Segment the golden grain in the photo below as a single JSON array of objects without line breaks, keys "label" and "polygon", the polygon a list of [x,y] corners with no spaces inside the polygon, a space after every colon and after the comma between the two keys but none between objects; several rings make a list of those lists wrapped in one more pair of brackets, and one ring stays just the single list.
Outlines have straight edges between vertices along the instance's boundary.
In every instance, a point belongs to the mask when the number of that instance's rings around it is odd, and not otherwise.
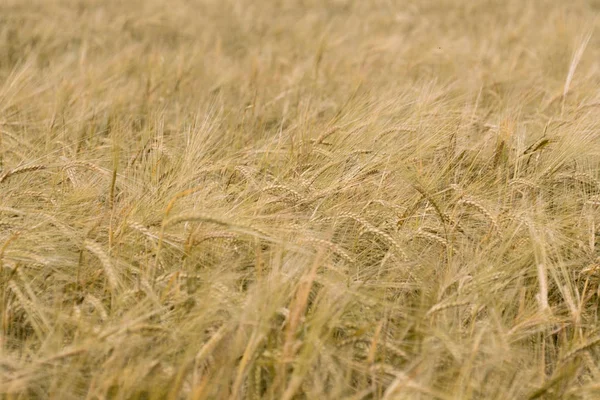
[{"label": "golden grain", "polygon": [[2,175],[0,177],[0,183],[2,183],[7,179],[12,176],[25,173],[37,171],[44,170],[47,168],[45,165],[32,165],[30,166],[25,166],[10,170],[6,172]]},{"label": "golden grain", "polygon": [[85,240],[84,247],[97,257],[100,261],[107,278],[110,287],[114,290],[118,289],[119,283],[116,271],[114,269],[110,258],[102,248],[100,244],[90,240]]},{"label": "golden grain", "polygon": [[487,218],[490,223],[492,227],[496,232],[500,231],[498,224],[495,217],[479,202],[474,199],[470,197],[466,197],[459,200],[458,204],[463,204],[474,208]]},{"label": "golden grain", "polygon": [[598,296],[600,289],[598,238],[600,196],[597,63],[600,52],[593,2],[431,0],[426,2],[251,0],[185,1],[10,0],[0,4],[0,395],[14,398],[316,399],[475,398],[597,398]]},{"label": "golden grain", "polygon": [[308,242],[318,244],[330,249],[332,251],[348,262],[353,264],[355,261],[346,251],[336,244],[326,240],[317,238],[305,237],[300,239],[300,242]]},{"label": "golden grain", "polygon": [[354,213],[348,212],[342,212],[337,215],[337,218],[348,218],[353,220],[357,222],[361,225],[365,232],[372,233],[375,235],[380,237],[390,245],[402,256],[404,260],[408,260],[408,256],[404,250],[400,246],[389,234],[377,228],[368,222],[363,218]]},{"label": "golden grain", "polygon": [[571,350],[564,355],[562,356],[561,360],[562,362],[566,362],[580,353],[585,351],[595,346],[600,343],[600,337],[596,337],[596,338],[589,340],[585,343]]}]

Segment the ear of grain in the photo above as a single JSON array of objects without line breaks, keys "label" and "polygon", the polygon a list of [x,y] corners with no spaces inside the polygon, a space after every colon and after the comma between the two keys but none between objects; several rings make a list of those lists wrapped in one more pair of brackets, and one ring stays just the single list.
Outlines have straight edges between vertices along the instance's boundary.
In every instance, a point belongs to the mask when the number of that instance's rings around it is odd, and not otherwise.
[{"label": "ear of grain", "polygon": [[96,242],[87,239],[83,246],[100,260],[109,285],[111,289],[115,290],[119,289],[119,281],[117,273],[114,269],[110,258],[102,248],[100,244]]},{"label": "ear of grain", "polygon": [[577,355],[599,344],[600,342],[600,337],[598,337],[589,340],[585,343],[576,347],[564,355],[561,360],[565,362],[571,359]]},{"label": "ear of grain", "polygon": [[2,175],[0,177],[0,183],[2,183],[10,177],[20,174],[37,171],[44,170],[48,167],[41,165],[32,165],[30,166],[25,166],[10,170],[6,172]]},{"label": "ear of grain", "polygon": [[304,199],[302,195],[293,189],[290,188],[284,185],[270,185],[260,190],[260,192],[282,192],[287,193],[287,195],[294,199],[294,201],[298,202],[300,201],[304,201]]},{"label": "ear of grain", "polygon": [[313,243],[329,248],[333,252],[338,255],[347,262],[352,263],[356,261],[344,250],[336,244],[326,240],[317,238],[305,237],[300,239],[300,242],[306,242]]},{"label": "ear of grain", "polygon": [[480,203],[472,198],[467,197],[459,200],[459,204],[463,204],[474,208],[479,211],[482,215],[486,217],[490,223],[492,227],[496,232],[500,232],[498,224],[495,217],[493,217],[491,213]]},{"label": "ear of grain", "polygon": [[598,398],[598,300],[600,292],[600,92],[598,86],[600,43],[592,35],[595,2],[431,0],[424,1],[270,0],[188,1],[0,0],[0,398],[103,399],[447,399]]},{"label": "ear of grain", "polygon": [[337,215],[338,218],[349,218],[361,224],[365,232],[371,233],[382,238],[386,242],[390,245],[401,255],[404,260],[409,260],[408,256],[404,250],[400,246],[389,234],[377,228],[361,217],[356,214],[349,212],[343,212]]},{"label": "ear of grain", "polygon": [[542,311],[549,309],[548,296],[548,292],[547,273],[545,265],[542,263],[537,263],[537,271],[539,287],[538,297],[539,304]]},{"label": "ear of grain", "polygon": [[575,52],[571,61],[565,83],[563,90],[562,109],[563,114],[564,112],[564,108],[567,94],[568,94],[570,87],[575,71],[588,44],[590,40],[592,35],[592,31],[591,31],[585,35],[582,40]]}]

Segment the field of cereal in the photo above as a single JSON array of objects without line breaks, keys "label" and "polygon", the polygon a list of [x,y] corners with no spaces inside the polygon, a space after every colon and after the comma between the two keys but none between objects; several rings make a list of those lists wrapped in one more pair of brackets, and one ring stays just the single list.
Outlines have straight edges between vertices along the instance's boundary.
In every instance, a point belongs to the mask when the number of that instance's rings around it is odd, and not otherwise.
[{"label": "field of cereal", "polygon": [[600,42],[598,1],[386,0],[5,0],[0,3],[0,398],[10,399],[595,399],[600,398],[600,235]]}]

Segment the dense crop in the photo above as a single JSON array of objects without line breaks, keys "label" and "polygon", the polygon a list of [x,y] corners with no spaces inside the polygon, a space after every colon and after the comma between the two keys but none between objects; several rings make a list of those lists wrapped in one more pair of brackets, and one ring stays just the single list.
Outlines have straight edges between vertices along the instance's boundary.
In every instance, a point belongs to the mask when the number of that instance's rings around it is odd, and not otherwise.
[{"label": "dense crop", "polygon": [[412,2],[331,0],[128,0],[7,0],[0,7],[0,393],[8,399],[520,399],[549,398],[594,399],[600,397],[600,328],[598,324],[600,271],[600,42],[597,1],[508,1],[433,0]]}]

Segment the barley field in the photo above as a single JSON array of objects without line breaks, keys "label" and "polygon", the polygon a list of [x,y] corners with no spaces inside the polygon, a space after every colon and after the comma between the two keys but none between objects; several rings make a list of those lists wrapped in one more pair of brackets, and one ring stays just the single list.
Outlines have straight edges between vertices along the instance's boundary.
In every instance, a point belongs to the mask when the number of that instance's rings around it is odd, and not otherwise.
[{"label": "barley field", "polygon": [[599,1],[519,0],[371,0],[2,0],[0,8],[0,399],[309,399],[600,399],[600,62]]}]

